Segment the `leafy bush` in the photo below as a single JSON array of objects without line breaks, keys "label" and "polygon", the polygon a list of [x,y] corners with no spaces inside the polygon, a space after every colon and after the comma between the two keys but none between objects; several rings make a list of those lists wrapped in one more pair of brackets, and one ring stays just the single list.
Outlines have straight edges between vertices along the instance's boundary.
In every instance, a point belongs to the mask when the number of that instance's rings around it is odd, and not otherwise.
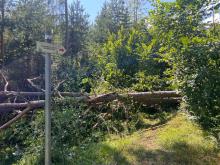
[{"label": "leafy bush", "polygon": [[[55,164],[67,164],[75,154],[73,148],[76,147],[84,147],[89,144],[97,142],[105,138],[105,135],[114,133],[119,134],[125,134],[130,133],[145,125],[139,113],[139,107],[137,106],[129,100],[124,103],[118,102],[109,103],[105,106],[92,107],[92,108],[80,103],[70,98],[68,99],[58,99],[54,100],[54,103],[52,117],[52,159]],[[35,165],[43,164],[44,160],[44,117],[43,112],[39,111],[30,119],[28,116],[21,121],[15,124],[10,128],[0,134],[1,146],[0,153],[2,162],[6,165],[15,163],[16,164],[23,165],[30,164]]]},{"label": "leafy bush", "polygon": [[123,27],[117,34],[113,34],[109,36],[108,40],[100,50],[98,53],[98,66],[101,71],[100,77],[104,79],[99,81],[105,81],[112,85],[114,89],[115,88],[122,89],[129,88],[132,90],[141,91],[158,90],[171,89],[168,77],[165,72],[170,66],[163,59],[163,57],[156,53],[158,49],[158,43],[153,39],[151,35],[146,29],[145,25],[141,24],[134,27],[129,30],[125,30]]},{"label": "leafy bush", "polygon": [[217,133],[220,131],[220,94],[219,96],[220,90],[220,85],[219,87],[220,79],[220,59],[219,57],[220,51],[218,47],[219,43],[215,40],[203,38],[192,38],[188,45],[183,48],[187,50],[183,54],[185,58],[190,58],[190,61],[186,60],[183,64],[186,68],[180,73],[186,77],[182,81],[183,90],[187,97],[186,99],[189,105],[190,105],[190,109],[194,115],[198,116],[200,122],[204,128],[209,129]]},{"label": "leafy bush", "polygon": [[[212,131],[217,135],[220,130],[220,94],[220,70],[219,45],[220,27],[216,24],[204,24],[203,19],[206,17],[210,16],[210,11],[204,7],[210,5],[208,1],[205,0],[201,1],[185,1],[181,0],[170,3],[162,3],[155,4],[156,8],[152,13],[151,18],[152,27],[151,28],[155,37],[161,46],[159,52],[168,62],[172,66],[170,74],[170,77],[174,77],[173,81],[179,88],[186,97],[185,98],[189,106],[190,111],[197,116],[198,120],[202,125],[205,128]],[[216,10],[219,8],[219,4],[215,6]]]}]

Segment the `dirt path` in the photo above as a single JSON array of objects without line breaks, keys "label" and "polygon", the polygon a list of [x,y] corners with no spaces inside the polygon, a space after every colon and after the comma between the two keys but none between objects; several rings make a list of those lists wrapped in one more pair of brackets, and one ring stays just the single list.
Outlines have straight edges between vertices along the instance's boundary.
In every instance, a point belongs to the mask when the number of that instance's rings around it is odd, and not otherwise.
[{"label": "dirt path", "polygon": [[127,146],[127,151],[126,155],[130,155],[127,157],[132,157],[131,161],[131,165],[220,165],[220,156],[217,150],[215,141],[209,137],[205,137],[203,132],[199,126],[188,120],[187,116],[183,114],[179,114],[171,120],[165,125],[163,125],[154,129],[150,129],[140,132],[138,139],[134,140],[130,146]]}]

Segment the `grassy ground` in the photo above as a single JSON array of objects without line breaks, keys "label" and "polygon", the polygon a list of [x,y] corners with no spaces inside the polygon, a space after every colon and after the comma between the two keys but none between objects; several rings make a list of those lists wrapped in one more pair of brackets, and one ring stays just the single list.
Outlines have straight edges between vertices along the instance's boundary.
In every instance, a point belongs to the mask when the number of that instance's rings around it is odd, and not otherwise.
[{"label": "grassy ground", "polygon": [[216,165],[220,164],[220,155],[218,154],[217,143],[213,137],[209,136],[204,132],[202,131],[200,127],[190,120],[186,114],[182,113],[178,113],[169,121],[165,124],[148,130],[144,130],[136,133],[130,136],[122,137],[112,137],[108,140],[104,142],[97,144],[93,144],[86,148],[75,149],[77,154],[74,157],[73,164],[86,165],[154,165],[207,165]]}]

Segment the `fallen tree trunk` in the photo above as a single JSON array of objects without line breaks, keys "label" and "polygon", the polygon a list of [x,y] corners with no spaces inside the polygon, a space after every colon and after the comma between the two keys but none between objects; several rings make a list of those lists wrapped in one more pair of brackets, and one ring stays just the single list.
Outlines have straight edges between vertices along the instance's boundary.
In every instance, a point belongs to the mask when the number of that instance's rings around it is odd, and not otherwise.
[{"label": "fallen tree trunk", "polygon": [[[72,96],[80,96],[78,97],[74,97],[77,99],[76,100],[84,102],[91,105],[102,104],[108,102],[115,101],[113,100],[118,100],[122,101],[126,99],[131,99],[135,101],[136,102],[142,103],[147,105],[152,104],[158,104],[171,102],[176,103],[180,101],[182,99],[180,95],[175,91],[161,91],[159,92],[146,92],[134,93],[120,94],[114,93],[106,94],[95,96],[90,97],[72,94]],[[29,105],[31,105],[33,109],[39,108],[43,108],[44,106],[45,101],[44,100],[40,100],[38,101],[33,101],[22,103],[1,103],[0,106],[0,112],[3,111],[10,111],[14,109],[20,109],[25,108]],[[27,92],[29,93],[23,92],[19,92],[22,94],[29,94],[33,94],[32,92]],[[71,93],[63,93],[67,96],[71,96]],[[40,93],[38,92],[34,92],[34,94],[38,94]]]},{"label": "fallen tree trunk", "polygon": [[[0,97],[18,96],[29,97],[37,97],[44,96],[44,92],[24,92],[8,91],[1,91],[0,93]],[[70,97],[74,97],[87,96],[86,94],[74,92],[59,92],[59,94],[63,95],[61,96]],[[58,96],[57,92],[53,94],[56,96]]]},{"label": "fallen tree trunk", "polygon": [[[79,100],[87,103],[88,104],[96,106],[97,105],[113,101],[117,99],[122,101],[126,99],[132,99],[137,102],[147,105],[166,103],[176,103],[180,101],[182,99],[180,95],[175,91],[161,91],[157,92],[147,92],[133,93],[121,94],[113,93],[96,96],[90,97],[84,95],[66,92],[67,93],[63,93],[64,95],[69,96],[75,97]],[[44,100],[40,100],[38,101],[31,101],[23,103],[1,103],[0,106],[0,112],[5,111],[5,110],[9,111],[17,109],[24,109],[24,110],[12,119],[0,127],[0,131],[8,127],[13,123],[15,122],[25,114],[31,110],[44,107],[45,102]],[[19,92],[15,93],[13,92],[9,92],[10,94],[28,96],[41,96],[45,93],[41,92]],[[0,95],[3,94],[8,94],[8,92],[1,92]]]},{"label": "fallen tree trunk", "polygon": [[174,91],[159,91],[155,92],[138,92],[134,93],[120,94],[114,93],[99,95],[95,97],[90,97],[92,98],[87,101],[92,104],[93,104],[105,102],[109,102],[117,99],[120,100],[122,100],[128,98],[133,99],[135,101],[143,103],[148,102],[154,98],[158,100],[158,102],[164,98],[167,98],[167,100],[173,100],[173,98],[181,98],[181,96],[178,92]]},{"label": "fallen tree trunk", "polygon": [[38,101],[33,101],[22,103],[1,103],[0,106],[0,112],[5,110],[9,111],[15,109],[22,109],[27,107],[30,106],[34,109],[45,107],[44,106],[45,101],[44,100],[40,100]]}]

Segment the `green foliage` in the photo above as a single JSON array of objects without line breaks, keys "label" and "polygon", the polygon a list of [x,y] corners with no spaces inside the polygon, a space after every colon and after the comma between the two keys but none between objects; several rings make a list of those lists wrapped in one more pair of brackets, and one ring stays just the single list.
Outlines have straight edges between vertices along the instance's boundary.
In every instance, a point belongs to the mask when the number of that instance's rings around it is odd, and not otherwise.
[{"label": "green foliage", "polygon": [[89,28],[88,15],[85,11],[85,10],[81,4],[80,1],[74,1],[72,5],[71,3],[69,15],[69,33],[68,40],[67,55],[73,58],[79,58],[85,54],[86,53],[82,51],[85,51],[87,41],[86,41],[88,37],[87,38]]},{"label": "green foliage", "polygon": [[186,61],[182,64],[185,68],[181,75],[185,74],[185,78],[181,79],[183,83],[183,91],[186,93],[188,102],[191,107],[190,107],[194,114],[199,117],[199,120],[205,128],[209,129],[210,128],[214,128],[215,131],[219,132],[219,128],[220,120],[219,116],[220,104],[219,99],[220,101],[220,94],[219,96],[220,90],[219,86],[220,78],[220,73],[219,69],[220,65],[219,54],[219,49],[217,48],[219,44],[217,40],[216,41],[211,39],[203,38],[193,38],[182,55],[185,57],[191,56],[191,61]]},{"label": "green foliage", "polygon": [[[153,0],[155,9],[151,11],[150,16],[142,21],[136,23],[131,27],[130,14],[124,0],[112,0],[106,3],[96,20],[96,24],[89,30],[88,17],[79,1],[74,2],[70,7],[68,31],[69,35],[66,55],[62,57],[54,57],[54,64],[52,68],[56,68],[53,77],[57,83],[65,80],[59,87],[59,91],[83,91],[95,93],[103,93],[111,91],[140,91],[169,90],[176,89],[181,90],[190,111],[203,126],[217,135],[220,131],[220,55],[220,25],[216,23],[205,24],[203,20],[211,15],[213,11],[218,11],[220,4],[217,0],[213,8],[205,8],[210,4],[210,0],[179,0],[168,3]],[[107,158],[110,152],[119,162],[128,163],[124,157],[120,157],[117,147],[108,146],[104,143],[97,147],[93,145],[106,137],[106,134],[126,134],[153,124],[145,123],[153,120],[157,124],[165,123],[169,113],[165,112],[152,115],[150,109],[144,109],[147,107],[137,105],[130,100],[126,100],[122,103],[117,101],[98,106],[92,108],[68,98],[54,101],[53,122],[52,128],[53,136],[53,164],[71,164],[72,160],[80,162],[86,157],[85,164],[91,164],[90,159],[95,159],[100,151],[102,158],[97,159],[98,163],[109,163],[113,158]],[[53,28],[56,40],[61,43],[62,34],[62,24],[47,5],[45,0],[20,0],[15,3],[6,14],[5,39],[5,60],[9,67],[9,81],[14,90],[28,89],[23,83],[28,78],[42,73],[42,66],[43,59],[37,57],[35,50],[35,41],[42,41],[45,29]],[[30,164],[36,165],[43,164],[43,152],[44,120],[42,112],[36,112],[13,125],[10,129],[0,133],[0,162],[7,165],[13,163],[21,165]],[[213,141],[204,139],[200,128],[184,121],[180,118],[180,122],[184,123],[181,130],[168,127],[165,131],[160,133],[160,142],[163,147],[174,151],[178,161],[184,161],[178,157],[185,152],[194,153],[199,157],[209,153],[214,153],[215,145]],[[192,162],[196,164],[199,160],[184,156],[186,164]],[[137,18],[137,11],[140,6],[134,6],[134,23]],[[20,60],[20,65],[10,62],[21,57],[27,60]],[[16,81],[26,87],[13,86],[11,81]],[[133,152],[150,154],[141,149]],[[88,155],[93,149],[97,150],[94,155]],[[166,160],[167,153],[160,158]],[[92,149],[85,150],[91,145]],[[141,1],[132,1],[134,4]],[[149,112],[143,115],[144,110]],[[159,111],[164,109],[157,107]]]},{"label": "green foliage", "polygon": [[[80,103],[70,98],[68,99],[58,99],[54,100],[52,119],[52,144],[53,162],[57,164],[64,164],[70,162],[73,158],[77,151],[73,148],[83,148],[92,143],[95,143],[104,139],[107,134],[119,134],[121,135],[131,133],[140,128],[145,126],[140,114],[139,106],[125,100],[125,103],[117,102],[110,103],[105,106],[96,107],[92,108]],[[21,165],[25,165],[29,163],[35,165],[43,164],[44,156],[43,152],[44,144],[44,119],[43,112],[38,111],[34,116],[25,118],[21,121],[15,124],[10,128],[0,134],[1,147],[0,151],[1,155],[1,160],[5,165],[13,163]]]},{"label": "green foliage", "polygon": [[11,63],[11,60],[17,57],[22,57],[26,55],[31,55],[34,51],[35,53],[36,45],[36,41],[44,40],[44,37],[45,25],[51,26],[51,21],[50,17],[43,17],[42,19],[42,15],[47,15],[45,14],[49,12],[48,11],[45,4],[46,4],[45,0],[33,0],[25,1],[27,0],[22,0],[18,2],[17,2],[15,6],[11,9],[10,13],[10,17],[11,23],[9,27],[7,27],[7,31],[8,35],[7,34],[6,50],[5,50],[7,55],[5,58],[6,62],[10,61]]},{"label": "green foliage", "polygon": [[156,52],[158,45],[145,28],[142,24],[129,30],[123,28],[119,31],[117,35],[113,34],[109,37],[107,42],[104,45],[103,49],[100,50],[99,55],[99,66],[101,70],[103,79],[116,88],[129,88],[140,91],[159,90],[165,89],[169,89],[170,83],[169,85],[168,78],[165,73],[169,66],[158,53],[157,55]]},{"label": "green foliage", "polygon": [[100,13],[97,17],[96,19],[96,23],[94,26],[94,27],[91,32],[92,32],[92,35],[93,41],[100,43],[104,43],[106,42],[109,35],[109,34],[113,33],[117,34],[116,33],[120,30],[121,26],[128,28],[130,27],[130,19],[127,6],[126,5],[124,1],[125,0],[110,0],[109,2],[105,2],[102,9]]},{"label": "green foliage", "polygon": [[42,141],[44,136],[43,133],[44,128],[43,127],[43,117],[42,113],[38,113],[36,120],[35,118],[31,123],[30,120],[32,118],[26,119],[21,120],[23,121],[18,122],[13,125],[13,128],[5,130],[6,131],[1,131],[0,136],[1,141],[0,146],[1,144],[0,155],[0,159],[2,164],[4,165],[13,164],[13,162],[15,162],[20,159],[25,152],[29,153],[30,152],[36,152],[36,154],[40,153],[43,149],[43,141]]},{"label": "green foliage", "polygon": [[90,87],[88,84],[82,83],[83,78],[87,78],[87,74],[91,63],[88,60],[88,36],[89,28],[88,15],[85,11],[85,10],[81,4],[80,1],[75,1],[70,5],[69,16],[68,35],[67,40],[67,44],[66,48],[67,50],[64,56],[65,57],[59,57],[58,64],[58,68],[57,68],[55,76],[56,80],[60,81],[65,80],[65,82],[61,85],[60,89],[64,91],[75,91],[86,90],[86,92],[90,92]]},{"label": "green foliage", "polygon": [[126,165],[135,164],[135,165],[150,164],[151,163],[160,165],[167,164],[171,164],[176,165],[183,164],[210,165],[218,165],[219,159],[217,145],[215,138],[206,134],[199,126],[189,119],[189,116],[184,113],[179,113],[170,118],[167,122],[165,126],[154,128],[156,129],[143,130],[134,133],[134,134],[127,136],[118,136],[112,135],[107,139],[105,141],[89,145],[84,148],[74,148],[76,154],[70,164],[74,164],[79,165],[83,164],[88,165],[92,164],[97,165],[103,164],[104,165],[115,164]]},{"label": "green foliage", "polygon": [[204,7],[211,4],[207,1],[184,1],[180,0],[172,3],[160,3],[156,4],[156,8],[151,15],[151,23],[152,25],[151,30],[154,34],[155,38],[161,43],[160,52],[172,66],[172,70],[168,73],[174,76],[174,83],[178,85],[180,89],[186,97],[185,100],[188,102],[190,111],[199,118],[198,119],[204,128],[209,129],[217,133],[219,132],[220,118],[219,120],[220,110],[220,90],[219,86],[220,78],[219,80],[220,74],[219,69],[220,65],[219,60],[219,25],[209,24],[205,24],[201,21],[211,12]]}]

